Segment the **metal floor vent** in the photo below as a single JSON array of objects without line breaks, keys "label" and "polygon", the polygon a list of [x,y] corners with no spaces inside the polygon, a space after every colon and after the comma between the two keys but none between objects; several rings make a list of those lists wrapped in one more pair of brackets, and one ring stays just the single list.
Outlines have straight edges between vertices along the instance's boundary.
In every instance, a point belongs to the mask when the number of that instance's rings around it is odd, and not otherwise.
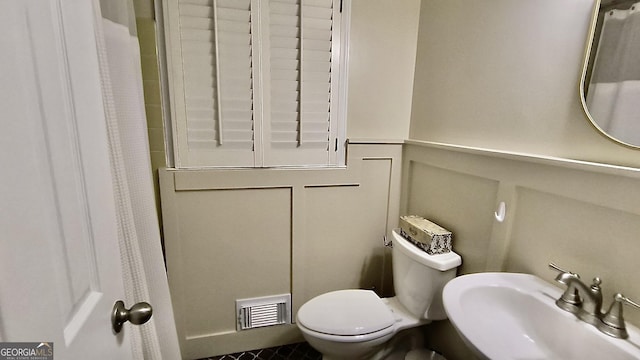
[{"label": "metal floor vent", "polygon": [[238,330],[242,330],[282,324],[291,324],[291,294],[284,294],[273,296],[236,300],[236,311],[238,319],[237,326]]}]

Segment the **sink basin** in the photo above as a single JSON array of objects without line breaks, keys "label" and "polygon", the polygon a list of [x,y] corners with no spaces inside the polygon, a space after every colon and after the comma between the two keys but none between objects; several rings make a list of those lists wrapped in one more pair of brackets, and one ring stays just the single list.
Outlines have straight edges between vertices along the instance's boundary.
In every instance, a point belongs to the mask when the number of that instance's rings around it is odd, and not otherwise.
[{"label": "sink basin", "polygon": [[[482,358],[494,360],[511,359],[527,360],[542,359],[640,359],[640,331],[627,323],[629,338],[625,340],[611,337],[600,332],[593,326],[578,319],[572,314],[558,308],[555,304],[555,300],[560,297],[563,290],[533,275],[510,273],[479,273],[457,277],[445,286],[443,293],[444,306],[451,322],[466,343]],[[609,307],[609,302],[605,301],[604,307]]]}]

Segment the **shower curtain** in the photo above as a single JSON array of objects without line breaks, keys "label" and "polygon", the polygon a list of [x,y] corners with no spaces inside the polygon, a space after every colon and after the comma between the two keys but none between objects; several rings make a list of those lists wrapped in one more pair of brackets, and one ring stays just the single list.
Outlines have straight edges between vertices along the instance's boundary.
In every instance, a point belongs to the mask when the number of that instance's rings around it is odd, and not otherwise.
[{"label": "shower curtain", "polygon": [[150,302],[154,309],[154,316],[145,325],[128,327],[135,359],[180,359],[179,349],[163,259],[152,179],[143,92],[138,38],[136,34],[135,17],[131,0],[100,0],[99,6],[103,23],[97,24],[97,40],[110,153],[110,160],[117,207],[118,232],[125,291],[125,303],[128,307],[140,301]]},{"label": "shower curtain", "polygon": [[613,137],[630,144],[640,145],[640,67],[639,63],[640,59],[640,2],[633,5],[627,10],[610,10],[603,16],[603,24],[587,96],[587,106],[593,118],[602,129]]}]

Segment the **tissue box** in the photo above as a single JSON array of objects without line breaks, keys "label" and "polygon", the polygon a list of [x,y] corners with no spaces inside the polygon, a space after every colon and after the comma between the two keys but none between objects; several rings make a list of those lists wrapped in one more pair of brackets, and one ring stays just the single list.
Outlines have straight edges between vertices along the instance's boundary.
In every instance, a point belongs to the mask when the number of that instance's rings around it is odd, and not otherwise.
[{"label": "tissue box", "polygon": [[416,215],[400,216],[400,234],[414,244],[426,252],[431,255],[447,253],[451,251],[452,236],[451,232],[428,220]]}]

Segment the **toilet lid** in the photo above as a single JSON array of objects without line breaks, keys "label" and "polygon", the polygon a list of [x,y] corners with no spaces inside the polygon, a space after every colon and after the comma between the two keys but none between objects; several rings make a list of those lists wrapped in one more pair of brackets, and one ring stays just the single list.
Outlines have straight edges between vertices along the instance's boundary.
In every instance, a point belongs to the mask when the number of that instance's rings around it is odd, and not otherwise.
[{"label": "toilet lid", "polygon": [[307,328],[317,332],[334,335],[343,335],[347,336],[360,335],[376,332],[392,326],[395,322],[391,311],[373,291],[365,290],[341,290],[322,294],[312,299],[303,305],[298,312],[297,321]]}]

